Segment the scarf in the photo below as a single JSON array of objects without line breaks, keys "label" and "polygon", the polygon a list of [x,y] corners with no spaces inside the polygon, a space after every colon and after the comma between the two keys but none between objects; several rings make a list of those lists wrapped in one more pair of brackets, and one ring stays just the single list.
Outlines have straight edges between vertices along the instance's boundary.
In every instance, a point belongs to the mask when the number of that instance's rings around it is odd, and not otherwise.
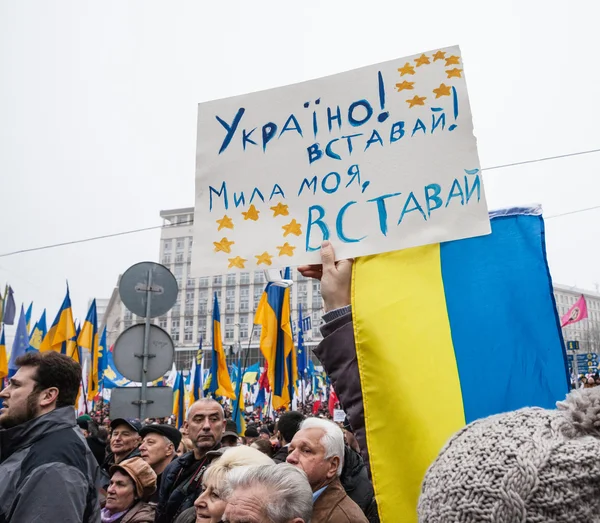
[{"label": "scarf", "polygon": [[113,514],[107,509],[105,508],[101,510],[101,522],[104,523],[113,523],[120,520],[128,511],[129,510],[127,510]]}]

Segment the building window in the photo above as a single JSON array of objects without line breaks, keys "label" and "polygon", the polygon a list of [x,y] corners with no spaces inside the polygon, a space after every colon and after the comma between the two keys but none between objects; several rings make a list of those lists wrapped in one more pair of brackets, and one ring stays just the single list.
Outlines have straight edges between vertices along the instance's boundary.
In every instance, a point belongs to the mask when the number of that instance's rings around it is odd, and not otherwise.
[{"label": "building window", "polygon": [[228,286],[232,286],[236,284],[236,274],[227,274],[226,281],[226,285]]},{"label": "building window", "polygon": [[164,249],[163,249],[165,253],[170,252],[171,252],[172,246],[172,240],[170,239],[166,240],[163,240]]},{"label": "building window", "polygon": [[226,311],[229,312],[234,312],[235,310],[235,288],[227,288],[226,293]]},{"label": "building window", "polygon": [[181,265],[175,265],[173,273],[176,278],[181,278],[183,274],[183,266]]},{"label": "building window", "polygon": [[208,300],[208,290],[199,290],[199,297],[198,302],[199,306],[198,311],[199,314],[206,314],[208,309],[207,310]]},{"label": "building window", "polygon": [[247,312],[249,309],[249,288],[247,287],[240,287],[240,306],[239,308],[240,312]]},{"label": "building window", "polygon": [[127,309],[125,309],[124,314],[124,320],[132,320],[132,312]]},{"label": "building window", "polygon": [[189,289],[194,289],[195,287],[195,279],[193,278],[188,277],[186,284],[186,287]]},{"label": "building window", "polygon": [[171,262],[171,255],[169,254],[163,254],[162,263],[164,265],[169,265]]},{"label": "building window", "polygon": [[254,271],[254,283],[256,284],[260,284],[265,283],[264,271]]},{"label": "building window", "polygon": [[193,237],[188,237],[188,250],[191,254],[193,247]]},{"label": "building window", "polygon": [[201,288],[205,288],[209,286],[209,278],[207,277],[200,277],[199,280],[199,287]]},{"label": "building window", "polygon": [[302,305],[302,307],[307,307],[308,302],[307,291],[307,282],[298,282],[296,287],[297,297],[297,301],[298,305]]},{"label": "building window", "polygon": [[261,298],[262,297],[263,289],[259,287],[254,287],[254,297],[253,295],[254,301],[253,299],[254,305],[254,311],[257,308]]},{"label": "building window", "polygon": [[206,340],[207,319],[206,316],[199,316],[198,319],[198,340],[199,342],[201,338],[203,341],[207,341]]},{"label": "building window", "polygon": [[183,263],[184,261],[184,257],[183,253],[176,253],[175,259],[175,263]]},{"label": "building window", "polygon": [[248,272],[243,272],[241,273],[240,274],[240,284],[249,284],[250,282],[250,273]]},{"label": "building window", "polygon": [[240,329],[239,331],[240,339],[247,339],[248,337],[248,316],[245,314],[241,315],[240,315],[239,319],[240,323]]},{"label": "building window", "polygon": [[177,238],[176,241],[176,251],[178,252],[182,252],[184,249],[184,238]]},{"label": "building window", "polygon": [[160,318],[158,323],[159,327],[166,330],[167,326],[167,319],[166,317],[162,317]]},{"label": "building window", "polygon": [[222,294],[222,290],[220,289],[216,289],[218,290],[214,290],[213,298],[215,293],[216,294],[218,302],[220,303],[222,302],[221,298]]},{"label": "building window", "polygon": [[212,282],[213,286],[221,286],[222,284],[222,276],[220,275],[216,275],[218,276],[213,276]]},{"label": "building window", "polygon": [[232,315],[226,315],[225,320],[225,339],[228,340],[233,340],[234,338],[234,316]]}]

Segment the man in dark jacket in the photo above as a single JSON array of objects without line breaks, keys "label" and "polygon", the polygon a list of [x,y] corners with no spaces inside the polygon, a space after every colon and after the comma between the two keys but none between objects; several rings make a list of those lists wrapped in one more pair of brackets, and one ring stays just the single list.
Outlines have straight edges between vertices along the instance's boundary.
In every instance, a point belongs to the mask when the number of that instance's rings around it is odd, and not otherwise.
[{"label": "man in dark jacket", "polygon": [[[355,345],[351,306],[351,288],[352,260],[335,260],[335,254],[331,242],[323,242],[321,251],[322,265],[301,266],[297,269],[303,276],[319,279],[326,312],[323,317],[325,323],[321,328],[324,339],[314,351],[330,378],[340,399],[358,442],[366,469],[370,478],[369,459],[367,447],[361,384]],[[378,521],[376,505],[375,500],[364,510],[371,523]]]},{"label": "man in dark jacket", "polygon": [[148,501],[158,504],[160,487],[162,481],[163,473],[170,463],[177,458],[176,450],[180,445],[182,438],[182,434],[174,427],[164,424],[154,424],[145,426],[140,432],[140,435],[143,439],[139,448],[142,459],[152,467],[157,476],[155,493],[150,497]]},{"label": "man in dark jacket", "polygon": [[222,406],[214,400],[206,398],[197,401],[190,406],[185,424],[188,434],[194,445],[194,450],[183,455],[171,463],[165,470],[163,474],[156,514],[156,523],[173,523],[180,513],[192,506],[202,489],[202,479],[204,472],[213,460],[220,455],[216,452],[210,452],[220,448],[226,422]]},{"label": "man in dark jacket", "polygon": [[98,466],[76,423],[74,407],[81,380],[81,366],[73,360],[55,352],[30,352],[15,360],[19,370],[9,379],[8,386],[0,392],[3,405],[0,414],[0,523],[20,523],[42,521],[97,523],[101,519],[95,482]]},{"label": "man in dark jacket", "polygon": [[142,426],[140,422],[134,419],[117,418],[111,422],[110,451],[107,455],[102,467],[108,474],[112,466],[130,458],[140,456],[139,447],[141,440],[140,433]]},{"label": "man in dark jacket", "polygon": [[303,414],[298,411],[288,411],[281,415],[281,416],[277,422],[277,437],[281,447],[272,458],[275,463],[285,463],[287,458],[289,445],[291,442],[295,434],[297,433],[304,418]]}]

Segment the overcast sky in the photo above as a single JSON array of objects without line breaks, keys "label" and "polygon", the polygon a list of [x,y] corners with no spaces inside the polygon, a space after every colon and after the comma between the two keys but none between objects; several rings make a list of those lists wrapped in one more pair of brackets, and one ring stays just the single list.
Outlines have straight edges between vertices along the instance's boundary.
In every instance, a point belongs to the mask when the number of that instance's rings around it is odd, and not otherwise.
[{"label": "overcast sky", "polygon": [[[327,1],[102,1],[0,0],[0,253],[161,224],[160,209],[193,206],[197,102],[204,101],[297,82],[455,44],[461,46],[482,167],[600,148],[598,22],[600,10],[593,1],[505,0],[501,2],[431,0],[427,2]],[[158,259],[160,232],[155,231],[0,258],[0,285],[12,284],[18,304],[34,300],[34,322],[45,306],[51,323],[65,293],[65,280],[69,280],[75,315],[84,318],[89,298],[109,298],[119,274],[135,262]],[[600,153],[491,171],[484,176],[489,208],[538,202],[543,205],[547,217],[600,204]],[[554,282],[592,289],[600,280],[600,209],[547,220],[548,257]]]}]

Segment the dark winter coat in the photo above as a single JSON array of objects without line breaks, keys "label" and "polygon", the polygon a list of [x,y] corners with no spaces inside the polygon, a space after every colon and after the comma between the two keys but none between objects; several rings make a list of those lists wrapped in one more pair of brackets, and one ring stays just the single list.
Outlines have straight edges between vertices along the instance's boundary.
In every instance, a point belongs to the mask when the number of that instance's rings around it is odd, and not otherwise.
[{"label": "dark winter coat", "polygon": [[0,523],[21,523],[39,521],[49,521],[65,523],[96,523],[100,521],[100,510],[96,485],[98,465],[77,424],[73,407],[62,407],[20,425],[0,431]]},{"label": "dark winter coat", "polygon": [[344,465],[340,479],[343,487],[347,494],[360,508],[367,517],[370,523],[378,523],[379,519],[376,506],[373,486],[369,479],[367,470],[360,455],[350,447],[346,446],[345,451]]},{"label": "dark winter coat", "polygon": [[286,463],[288,452],[289,447],[288,446],[284,446],[280,448],[279,448],[272,458],[275,463],[277,464]]},{"label": "dark winter coat", "polygon": [[206,469],[214,459],[218,458],[222,452],[218,450],[209,452],[201,461],[196,460],[192,451],[184,454],[169,464],[162,474],[158,505],[156,509],[156,523],[173,523],[180,513],[193,506],[194,502],[201,492],[201,480]]},{"label": "dark winter coat", "polygon": [[[365,427],[364,408],[360,378],[355,345],[354,332],[351,312],[322,325],[321,330],[324,338],[314,351],[331,380],[349,421],[361,450],[361,455],[369,478],[371,477]],[[373,500],[365,510],[371,523],[379,522],[375,500]]]}]

